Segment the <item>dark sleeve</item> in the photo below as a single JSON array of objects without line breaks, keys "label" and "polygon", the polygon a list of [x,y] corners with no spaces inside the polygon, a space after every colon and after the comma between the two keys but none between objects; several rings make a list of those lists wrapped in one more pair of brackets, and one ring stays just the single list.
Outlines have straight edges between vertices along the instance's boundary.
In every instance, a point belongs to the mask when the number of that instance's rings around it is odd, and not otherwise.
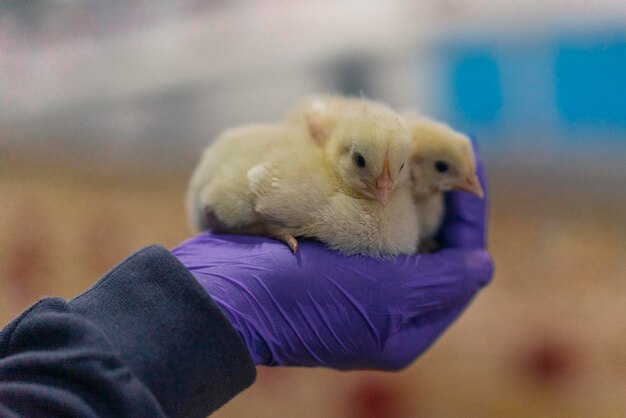
[{"label": "dark sleeve", "polygon": [[164,248],[151,246],[133,255],[102,278],[89,290],[69,302],[58,298],[44,299],[31,307],[0,332],[0,416],[63,416],[152,417],[165,415],[175,417],[203,417],[210,414],[252,383],[257,373],[243,341],[220,310],[186,268]]}]

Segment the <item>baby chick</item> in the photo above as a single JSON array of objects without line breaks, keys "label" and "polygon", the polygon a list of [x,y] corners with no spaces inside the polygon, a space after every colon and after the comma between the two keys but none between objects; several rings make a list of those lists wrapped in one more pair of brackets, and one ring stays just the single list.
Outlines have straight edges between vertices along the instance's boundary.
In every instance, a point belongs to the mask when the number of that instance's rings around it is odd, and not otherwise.
[{"label": "baby chick", "polygon": [[[345,253],[361,252],[378,256],[415,252],[417,241],[417,219],[414,205],[411,201],[407,182],[409,173],[404,169],[409,150],[409,136],[403,121],[386,106],[375,109],[360,106],[356,112],[328,112],[328,108],[316,110],[315,114],[309,114],[303,122],[307,131],[311,134],[315,131],[317,140],[324,147],[316,147],[314,141],[306,140],[307,148],[313,146],[324,151],[326,168],[333,178],[332,187],[335,191],[326,204],[316,210],[314,222],[303,226],[299,229],[299,235],[316,237]],[[289,186],[285,184],[285,179],[278,182],[281,186],[268,193],[266,200],[274,210],[280,210],[281,195],[297,187],[302,179],[294,178]],[[345,222],[345,219],[360,219],[357,223]],[[260,202],[261,209],[266,206]],[[308,191],[315,193],[315,188]]]},{"label": "baby chick", "polygon": [[427,118],[412,112],[408,112],[403,115],[412,138],[412,145],[410,171],[414,198],[417,205],[418,216],[420,227],[420,250],[427,251],[434,249],[434,243],[433,239],[439,228],[443,219],[444,211],[444,200],[443,193],[450,190],[462,190],[483,198],[483,192],[476,173],[476,165],[469,138],[462,134],[455,131],[447,125]]},{"label": "baby chick", "polygon": [[290,125],[256,125],[228,130],[206,150],[190,184],[187,203],[190,217],[198,229],[212,228],[222,232],[266,235],[286,242],[295,253],[297,246],[296,236],[314,237],[347,254],[362,253],[374,256],[382,256],[416,252],[417,220],[409,189],[405,186],[397,190],[409,177],[404,169],[411,141],[404,124],[399,120],[390,128],[376,118],[354,116],[315,121],[324,132],[325,147],[320,147],[310,140],[309,132],[315,128]]},{"label": "baby chick", "polygon": [[[337,154],[344,151],[341,146],[355,147],[350,141],[359,143],[352,155],[355,164],[365,167],[366,163],[361,152],[357,149],[376,143],[376,138],[397,138],[405,136],[406,126],[403,120],[388,106],[382,103],[362,98],[355,98],[336,95],[317,94],[307,97],[302,100],[292,107],[287,116],[286,121],[297,126],[305,127],[314,141],[325,149],[329,159],[336,162],[339,167],[349,167],[350,163],[345,160],[340,162]],[[347,184],[351,186],[347,191],[363,189],[363,181],[368,190],[360,190],[366,195],[376,197],[384,207],[392,190],[389,167],[373,182],[369,179],[352,178]],[[399,180],[400,185],[406,181],[407,176],[401,176]],[[395,156],[397,160],[405,157]],[[368,172],[369,168],[361,172]],[[342,140],[347,142],[343,145]]]}]

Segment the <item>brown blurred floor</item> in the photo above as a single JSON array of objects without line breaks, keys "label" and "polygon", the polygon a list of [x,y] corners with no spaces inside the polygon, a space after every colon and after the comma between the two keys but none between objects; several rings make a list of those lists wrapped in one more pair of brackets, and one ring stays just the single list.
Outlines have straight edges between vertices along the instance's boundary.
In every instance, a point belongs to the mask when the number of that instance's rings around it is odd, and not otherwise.
[{"label": "brown blurred floor", "polygon": [[[443,417],[467,416],[486,417],[566,416],[571,417],[614,417],[626,415],[626,300],[626,203],[623,197],[595,196],[588,192],[530,184],[493,181],[490,239],[490,248],[496,260],[496,276],[491,286],[481,293],[466,313],[430,351],[404,373],[343,373],[314,369],[259,369],[258,382],[215,415],[219,417]],[[72,298],[117,262],[139,247],[155,242],[171,248],[189,235],[182,206],[186,176],[143,176],[120,174],[97,174],[59,164],[28,167],[11,160],[0,160],[0,323],[5,324],[27,306],[47,294]]]}]

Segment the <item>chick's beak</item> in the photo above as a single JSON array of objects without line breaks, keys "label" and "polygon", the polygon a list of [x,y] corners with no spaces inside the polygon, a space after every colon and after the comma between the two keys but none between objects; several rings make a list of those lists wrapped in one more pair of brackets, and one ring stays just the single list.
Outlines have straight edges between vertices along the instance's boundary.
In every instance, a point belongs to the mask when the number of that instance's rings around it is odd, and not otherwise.
[{"label": "chick's beak", "polygon": [[384,160],[383,173],[374,181],[375,187],[372,192],[376,198],[381,204],[383,207],[388,204],[393,185],[393,181],[391,177],[388,165],[388,160],[386,159]]},{"label": "chick's beak", "polygon": [[455,183],[454,189],[468,192],[477,196],[480,198],[484,198],[484,192],[480,184],[480,182],[476,174],[471,174],[456,184]]}]

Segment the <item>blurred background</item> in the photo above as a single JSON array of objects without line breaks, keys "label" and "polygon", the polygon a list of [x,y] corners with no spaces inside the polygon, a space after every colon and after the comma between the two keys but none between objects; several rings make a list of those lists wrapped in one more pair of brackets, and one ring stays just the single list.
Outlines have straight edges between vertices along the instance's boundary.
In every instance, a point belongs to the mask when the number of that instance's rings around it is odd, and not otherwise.
[{"label": "blurred background", "polygon": [[107,0],[0,0],[0,325],[46,294],[72,298],[132,251],[154,242],[170,248],[190,235],[183,208],[185,185],[201,151],[222,129],[244,123],[279,120],[291,103],[309,92],[338,92],[380,99],[399,109],[415,107],[477,137],[491,182],[490,249],[496,259],[496,278],[430,351],[403,373],[339,372],[313,369],[259,369],[258,382],[217,413],[216,417],[502,417],[626,417],[626,23],[626,3],[622,0],[411,0],[293,1]]}]

